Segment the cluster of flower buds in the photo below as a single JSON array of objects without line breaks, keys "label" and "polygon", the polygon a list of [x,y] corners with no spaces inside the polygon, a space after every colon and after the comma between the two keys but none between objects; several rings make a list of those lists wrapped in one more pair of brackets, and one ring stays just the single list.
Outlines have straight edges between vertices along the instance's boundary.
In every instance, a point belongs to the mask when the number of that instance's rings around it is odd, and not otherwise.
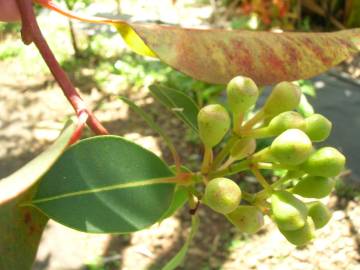
[{"label": "cluster of flower buds", "polygon": [[[295,111],[299,105],[301,96],[301,90],[297,85],[289,82],[281,82],[275,86],[263,106],[255,114],[251,114],[251,110],[255,105],[259,96],[259,90],[256,84],[250,78],[238,76],[231,80],[227,86],[227,97],[229,112],[226,108],[219,104],[208,105],[201,109],[198,115],[198,125],[200,137],[205,147],[204,159],[201,172],[206,185],[202,202],[217,212],[225,215],[229,221],[241,231],[247,233],[255,233],[264,225],[264,215],[268,215],[276,224],[280,231],[288,241],[297,246],[305,245],[314,238],[315,230],[324,227],[331,218],[330,210],[318,200],[329,195],[334,187],[334,179],[345,167],[345,158],[339,151],[332,147],[315,148],[313,142],[323,142],[330,134],[333,125],[327,118],[319,114],[314,114],[305,118]],[[264,189],[254,194],[241,190],[238,184],[225,176],[232,175],[245,170],[251,171]],[[272,183],[265,179],[262,174],[261,169],[274,170],[286,170],[285,175]],[[256,152],[257,140],[263,138],[273,138],[272,144]],[[216,155],[212,152],[219,143],[225,141],[218,150]]]}]

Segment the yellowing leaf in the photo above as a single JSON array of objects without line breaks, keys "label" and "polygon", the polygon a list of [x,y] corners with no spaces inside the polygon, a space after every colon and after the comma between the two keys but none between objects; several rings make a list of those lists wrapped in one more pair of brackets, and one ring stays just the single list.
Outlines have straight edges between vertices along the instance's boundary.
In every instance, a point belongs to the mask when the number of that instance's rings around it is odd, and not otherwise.
[{"label": "yellowing leaf", "polygon": [[156,58],[156,56],[153,51],[152,51],[129,25],[125,23],[117,23],[113,25],[117,28],[117,29],[128,46],[136,53],[143,56],[154,57]]},{"label": "yellowing leaf", "polygon": [[283,81],[291,81],[310,78],[323,72],[356,54],[360,52],[360,29],[348,30],[330,33],[279,33],[233,30],[229,31],[216,29],[203,30],[197,29],[187,29],[178,27],[161,25],[129,24],[142,39],[147,46],[164,62],[174,68],[198,80],[219,84],[226,84],[232,78],[238,75],[248,76],[255,80],[259,85],[268,85]]},{"label": "yellowing leaf", "polygon": [[331,33],[280,33],[253,31],[210,29],[195,29],[164,25],[130,23],[125,21],[102,18],[94,18],[82,17],[72,12],[66,11],[50,0],[35,0],[44,6],[69,17],[78,19],[86,22],[108,24],[115,26],[131,49],[142,55],[156,57],[170,66],[198,80],[218,84],[227,84],[229,80],[238,75],[251,77],[258,85],[266,85],[273,84],[283,81],[291,81],[310,78],[319,74],[360,52],[360,29],[345,30]]}]

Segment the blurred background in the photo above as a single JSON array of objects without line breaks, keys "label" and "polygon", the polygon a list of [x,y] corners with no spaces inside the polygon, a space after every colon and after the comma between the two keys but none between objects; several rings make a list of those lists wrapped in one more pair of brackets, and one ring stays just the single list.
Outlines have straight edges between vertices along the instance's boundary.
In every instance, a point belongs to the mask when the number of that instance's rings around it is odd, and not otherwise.
[{"label": "blurred background", "polygon": [[[200,207],[201,226],[184,264],[180,269],[193,270],[222,269],[226,270],[247,269],[356,270],[360,270],[360,142],[360,58],[356,57],[311,80],[299,82],[305,96],[313,105],[303,103],[302,108],[304,115],[314,110],[327,116],[334,124],[333,134],[326,143],[334,145],[346,154],[348,159],[348,168],[337,181],[335,193],[324,201],[333,209],[333,217],[328,226],[318,232],[316,240],[305,248],[297,248],[289,244],[270,222],[257,235],[251,236],[239,233],[222,217],[204,207]],[[118,33],[113,28],[72,21],[53,12],[36,7],[40,27],[58,59],[88,104],[111,133],[123,136],[140,144],[167,160],[171,161],[170,154],[161,140],[143,121],[118,99],[118,95],[125,95],[134,101],[153,117],[170,136],[178,147],[183,160],[191,168],[197,168],[201,158],[201,149],[195,137],[163,107],[154,101],[146,87],[156,81],[183,91],[194,98],[200,106],[215,101],[223,101],[224,86],[206,84],[192,79],[155,60],[136,55],[127,49]],[[145,22],[174,24],[189,27],[285,31],[333,31],[360,26],[360,0],[302,0],[160,0],[156,1],[134,0],[58,0],[64,7],[82,13]],[[24,46],[20,39],[20,24],[0,24],[0,178],[7,176],[47,147],[59,134],[64,124],[73,112],[34,46]],[[89,235],[77,232],[50,221],[42,240],[34,270],[140,270],[144,269],[157,270],[174,255],[184,242],[189,232],[190,218],[187,208],[147,230],[127,236]],[[245,189],[254,190],[258,188],[252,177],[240,174],[241,184]]]}]

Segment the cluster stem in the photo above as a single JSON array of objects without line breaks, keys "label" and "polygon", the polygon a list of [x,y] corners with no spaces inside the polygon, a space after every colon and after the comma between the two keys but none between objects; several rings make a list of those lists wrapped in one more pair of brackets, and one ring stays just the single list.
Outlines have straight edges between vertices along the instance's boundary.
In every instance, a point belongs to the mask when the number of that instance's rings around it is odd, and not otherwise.
[{"label": "cluster stem", "polygon": [[244,118],[244,114],[242,113],[233,113],[233,119],[234,125],[233,130],[235,134],[239,134]]},{"label": "cluster stem", "polygon": [[259,110],[253,117],[244,124],[240,130],[238,135],[240,135],[244,132],[248,132],[247,131],[252,129],[255,125],[264,119],[265,115],[264,111],[263,110]]},{"label": "cluster stem", "polygon": [[211,147],[205,145],[204,152],[204,156],[202,165],[201,170],[202,174],[206,174],[205,175],[209,172],[212,165],[213,159],[213,152]]},{"label": "cluster stem", "polygon": [[228,155],[231,150],[231,149],[239,138],[237,136],[233,135],[227,142],[226,144],[218,154],[214,160],[212,168],[215,169],[217,169],[225,159]]},{"label": "cluster stem", "polygon": [[256,166],[257,165],[255,165],[251,167],[252,174],[253,173],[257,180],[267,193],[271,192],[272,191],[272,187],[271,186],[266,180],[259,170]]},{"label": "cluster stem", "polygon": [[251,162],[251,161],[247,159],[242,161],[231,165],[225,169],[216,171],[209,174],[209,178],[215,178],[224,176],[231,175],[244,171],[248,170],[250,166]]}]

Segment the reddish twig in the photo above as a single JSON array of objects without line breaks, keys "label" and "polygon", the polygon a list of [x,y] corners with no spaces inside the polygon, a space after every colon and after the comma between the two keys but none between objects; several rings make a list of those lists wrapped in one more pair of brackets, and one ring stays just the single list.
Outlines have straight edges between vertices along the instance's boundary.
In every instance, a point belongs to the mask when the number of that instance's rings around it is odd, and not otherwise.
[{"label": "reddish twig", "polygon": [[[22,38],[25,44],[34,43],[48,66],[51,72],[63,91],[66,97],[74,109],[79,119],[80,124],[84,118],[86,113],[87,124],[93,132],[99,135],[104,135],[109,133],[96,118],[91,111],[87,109],[84,102],[78,93],[70,80],[56,59],[42,34],[37,22],[36,19],[33,8],[32,0],[16,0],[21,14],[22,22]],[[81,134],[84,123],[82,127],[78,126],[77,133]]]},{"label": "reddish twig", "polygon": [[78,121],[77,126],[74,132],[73,133],[71,138],[69,142],[69,145],[71,145],[77,142],[81,137],[83,130],[84,127],[89,117],[89,116],[85,111],[78,116]]},{"label": "reddish twig", "polygon": [[97,17],[81,16],[75,13],[70,10],[66,10],[61,7],[61,6],[51,0],[33,0],[37,3],[43,6],[44,7],[54,11],[71,19],[76,19],[84,22],[102,24],[110,24],[116,21],[116,22],[120,22],[120,20],[115,20],[99,17]]}]

